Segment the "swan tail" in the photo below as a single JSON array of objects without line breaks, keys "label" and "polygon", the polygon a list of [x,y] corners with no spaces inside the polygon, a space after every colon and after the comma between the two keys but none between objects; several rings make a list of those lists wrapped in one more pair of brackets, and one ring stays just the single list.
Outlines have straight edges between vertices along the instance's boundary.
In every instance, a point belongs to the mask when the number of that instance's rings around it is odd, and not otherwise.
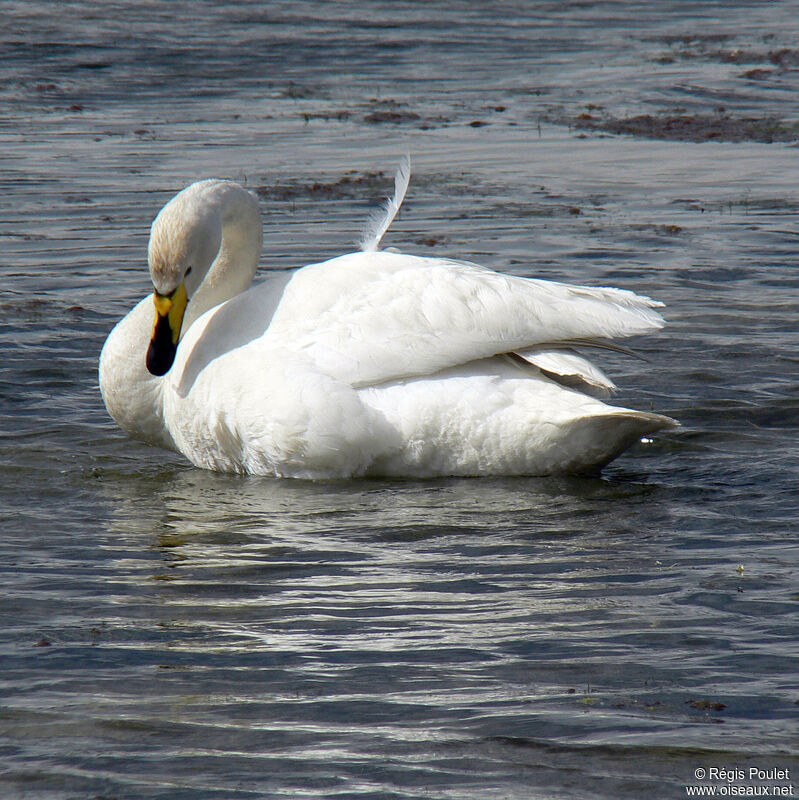
[{"label": "swan tail", "polygon": [[604,466],[641,439],[657,431],[679,428],[679,422],[662,415],[625,409],[615,409],[607,413],[584,417],[575,421],[568,427],[560,446],[560,459],[559,470],[571,474],[595,474]]},{"label": "swan tail", "polygon": [[369,252],[378,251],[382,239],[399,211],[408,188],[411,174],[411,162],[410,155],[406,155],[399,167],[395,176],[395,187],[393,197],[387,198],[382,207],[371,215],[364,230],[359,242],[360,251]]}]

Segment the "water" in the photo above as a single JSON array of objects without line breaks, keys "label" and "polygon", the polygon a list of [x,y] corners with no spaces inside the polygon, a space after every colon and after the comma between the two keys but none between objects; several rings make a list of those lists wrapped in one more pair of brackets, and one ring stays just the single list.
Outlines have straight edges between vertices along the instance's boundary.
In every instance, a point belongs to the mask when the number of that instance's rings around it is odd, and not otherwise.
[{"label": "water", "polygon": [[[797,210],[795,126],[799,117],[798,23],[793,3],[369,3],[39,3],[0,4],[0,273],[2,532],[0,626],[0,787],[7,798],[683,798],[697,768],[773,767],[795,771],[790,779],[740,780],[738,785],[788,785],[799,772],[799,576],[797,572]],[[413,251],[471,259],[507,272],[638,290],[667,302],[668,329],[635,343],[649,364],[609,355],[601,361],[622,388],[621,402],[675,416],[685,427],[625,454],[598,479],[517,479],[307,483],[231,477],[194,470],[180,457],[128,441],[106,417],[95,383],[98,352],[111,326],[148,289],[145,259],[149,222],[166,199],[190,180],[211,175],[246,181],[260,196],[265,223],[264,270],[292,267],[348,250],[407,150],[415,157],[411,194],[387,244]]]}]

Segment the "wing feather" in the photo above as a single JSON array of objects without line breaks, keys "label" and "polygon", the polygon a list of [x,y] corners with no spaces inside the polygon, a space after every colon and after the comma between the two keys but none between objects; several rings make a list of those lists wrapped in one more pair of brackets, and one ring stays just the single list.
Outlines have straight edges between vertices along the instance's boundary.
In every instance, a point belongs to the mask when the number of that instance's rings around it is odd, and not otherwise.
[{"label": "wing feather", "polygon": [[603,372],[587,359],[570,348],[534,348],[518,352],[517,357],[523,361],[536,366],[543,372],[551,376],[558,376],[569,385],[597,392],[603,396],[607,396],[617,388],[613,381]]},{"label": "wing feather", "polygon": [[407,155],[400,165],[395,176],[395,187],[393,197],[387,198],[383,206],[371,215],[363,232],[359,243],[360,249],[365,252],[372,252],[378,250],[382,239],[399,211],[408,188],[411,175],[411,164],[410,155]]},{"label": "wing feather", "polygon": [[300,352],[328,374],[355,386],[431,374],[445,368],[507,352],[582,339],[625,337],[650,332],[665,325],[656,309],[663,304],[625,290],[579,286],[500,274],[469,263],[379,251],[354,253],[299,270],[287,285],[264,339],[269,343]]}]

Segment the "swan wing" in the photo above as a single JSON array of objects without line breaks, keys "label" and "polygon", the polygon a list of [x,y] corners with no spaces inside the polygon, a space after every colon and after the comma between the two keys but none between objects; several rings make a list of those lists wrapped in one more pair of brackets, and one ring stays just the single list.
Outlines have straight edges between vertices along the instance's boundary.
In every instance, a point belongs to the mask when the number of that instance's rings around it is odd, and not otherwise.
[{"label": "swan wing", "polygon": [[507,354],[507,358],[519,366],[535,369],[561,384],[603,397],[608,397],[617,387],[609,377],[585,357],[570,348],[555,348],[544,346]]},{"label": "swan wing", "polygon": [[502,353],[580,339],[627,337],[660,329],[665,322],[655,309],[663,304],[625,290],[587,287],[506,275],[465,262],[382,251],[353,253],[298,270],[286,286],[264,338],[271,345],[299,352],[330,376],[357,387],[385,381],[432,374],[445,368]]}]

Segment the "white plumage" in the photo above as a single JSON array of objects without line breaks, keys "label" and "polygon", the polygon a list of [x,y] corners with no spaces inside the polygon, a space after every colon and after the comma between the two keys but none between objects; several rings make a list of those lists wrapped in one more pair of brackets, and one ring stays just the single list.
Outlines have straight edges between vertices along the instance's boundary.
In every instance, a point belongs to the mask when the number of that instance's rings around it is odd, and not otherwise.
[{"label": "white plumage", "polygon": [[363,250],[272,277],[250,289],[261,247],[261,228],[255,197],[229,181],[205,181],[189,186],[165,206],[152,225],[149,266],[158,298],[177,296],[176,288],[184,279],[189,301],[174,362],[162,378],[150,374],[145,366],[154,314],[151,297],[143,299],[110,333],[100,359],[100,385],[109,413],[129,435],[182,452],[195,465],[209,469],[286,477],[335,478],[362,475],[414,476],[576,473],[597,470],[645,434],[677,424],[667,417],[607,405],[589,394],[613,389],[612,381],[572,348],[602,339],[648,333],[664,325],[655,301],[618,289],[586,287],[503,275],[470,263],[376,250],[407,189],[410,163],[399,168],[394,197],[361,240]]},{"label": "white plumage", "polygon": [[398,169],[395,178],[395,188],[393,196],[387,199],[382,209],[374,212],[366,226],[359,243],[361,251],[372,252],[377,250],[383,237],[398,213],[408,189],[411,173],[411,167],[410,156],[406,156]]}]

